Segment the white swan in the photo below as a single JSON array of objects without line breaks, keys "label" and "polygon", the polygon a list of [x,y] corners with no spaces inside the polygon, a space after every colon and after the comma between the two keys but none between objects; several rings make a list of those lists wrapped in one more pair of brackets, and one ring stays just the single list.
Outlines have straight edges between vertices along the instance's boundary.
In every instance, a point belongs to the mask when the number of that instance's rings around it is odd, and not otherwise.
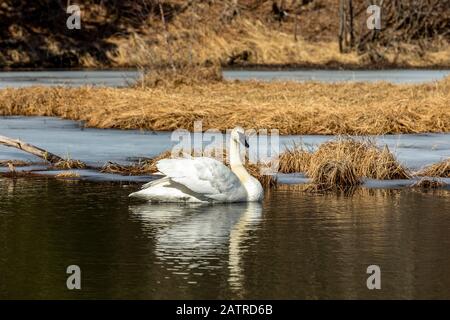
[{"label": "white swan", "polygon": [[262,201],[264,194],[263,189],[259,181],[248,173],[242,163],[240,153],[240,144],[248,148],[248,143],[245,137],[245,133],[242,128],[238,127],[231,132],[230,139],[230,162],[231,170],[222,163],[214,159],[206,157],[199,157],[188,159],[164,159],[157,162],[158,171],[166,177],[145,184],[140,191],[128,195],[153,202],[192,202],[215,203],[238,202],[249,202]]}]

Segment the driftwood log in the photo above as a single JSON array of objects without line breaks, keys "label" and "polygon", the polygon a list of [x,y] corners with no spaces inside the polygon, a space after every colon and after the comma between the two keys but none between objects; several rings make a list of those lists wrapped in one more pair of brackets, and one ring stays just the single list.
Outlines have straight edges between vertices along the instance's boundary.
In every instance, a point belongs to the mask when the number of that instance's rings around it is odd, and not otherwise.
[{"label": "driftwood log", "polygon": [[56,155],[45,150],[27,143],[23,142],[19,140],[13,139],[0,135],[0,145],[4,145],[8,147],[11,147],[19,149],[34,155],[43,159],[53,164],[64,161],[64,159]]}]

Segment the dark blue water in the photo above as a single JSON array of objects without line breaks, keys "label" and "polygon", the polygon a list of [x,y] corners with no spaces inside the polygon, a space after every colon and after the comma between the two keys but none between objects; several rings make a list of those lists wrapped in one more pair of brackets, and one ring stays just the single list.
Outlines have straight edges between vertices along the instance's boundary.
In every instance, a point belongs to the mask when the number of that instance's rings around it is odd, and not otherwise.
[{"label": "dark blue water", "polygon": [[[238,204],[207,206],[153,205],[130,201],[127,195],[139,187],[133,184],[58,180],[54,179],[18,179],[0,178],[0,298],[59,299],[101,299],[120,298],[143,299],[275,299],[424,298],[450,299],[450,279],[448,275],[450,263],[450,190],[431,191],[358,189],[352,194],[313,195],[294,189],[271,190],[262,204]],[[77,264],[81,269],[81,290],[69,291],[66,287],[66,267]],[[368,265],[378,265],[381,270],[381,290],[368,290],[366,283]]]}]

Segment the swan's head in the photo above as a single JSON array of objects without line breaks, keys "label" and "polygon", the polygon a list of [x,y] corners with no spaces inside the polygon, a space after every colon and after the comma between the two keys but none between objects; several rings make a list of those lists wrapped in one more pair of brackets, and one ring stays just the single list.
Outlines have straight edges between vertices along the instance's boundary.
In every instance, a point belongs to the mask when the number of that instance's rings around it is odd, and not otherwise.
[{"label": "swan's head", "polygon": [[241,127],[237,127],[233,129],[231,133],[231,140],[238,144],[241,144],[247,148],[249,147],[248,141],[246,136],[245,134],[245,130]]}]

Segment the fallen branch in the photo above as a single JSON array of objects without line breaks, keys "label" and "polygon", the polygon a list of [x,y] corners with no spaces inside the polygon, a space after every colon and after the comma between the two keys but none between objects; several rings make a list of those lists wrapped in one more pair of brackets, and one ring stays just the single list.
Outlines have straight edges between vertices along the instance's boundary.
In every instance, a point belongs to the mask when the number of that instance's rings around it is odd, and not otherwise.
[{"label": "fallen branch", "polygon": [[56,155],[45,150],[19,140],[9,138],[4,136],[0,136],[0,144],[5,146],[19,149],[34,155],[43,159],[51,163],[51,164],[55,164],[60,163],[65,161],[64,159]]}]

